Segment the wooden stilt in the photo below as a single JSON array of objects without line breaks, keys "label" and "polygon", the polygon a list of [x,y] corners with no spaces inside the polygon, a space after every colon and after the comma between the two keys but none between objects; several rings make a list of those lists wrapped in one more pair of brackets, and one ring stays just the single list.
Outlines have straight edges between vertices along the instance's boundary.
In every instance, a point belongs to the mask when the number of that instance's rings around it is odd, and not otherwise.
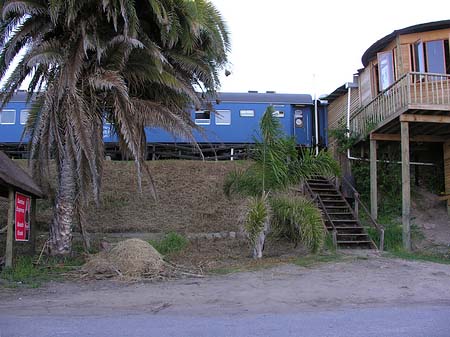
[{"label": "wooden stilt", "polygon": [[411,249],[411,243],[410,220],[411,197],[410,188],[410,166],[409,143],[409,127],[408,122],[401,122],[401,148],[402,170],[402,214],[403,236],[402,234],[404,248],[408,251],[412,250]]},{"label": "wooden stilt", "polygon": [[[444,165],[445,185],[445,194],[448,195],[450,194],[450,141],[448,141],[443,145],[444,147],[444,152],[443,150],[444,156]],[[449,216],[450,218],[450,199],[447,199],[447,208]]]},{"label": "wooden stilt", "polygon": [[30,252],[31,256],[33,256],[35,252],[36,238],[36,234],[37,230],[36,225],[36,198],[32,196],[31,203],[31,207],[30,212],[31,210],[30,219]]},{"label": "wooden stilt", "polygon": [[375,221],[378,215],[378,211],[377,178],[377,141],[371,139],[370,142],[370,191],[371,199],[370,197],[371,203],[371,214]]},{"label": "wooden stilt", "polygon": [[5,267],[12,267],[13,256],[14,224],[15,199],[15,194],[13,189],[9,187],[8,201],[8,205],[9,205],[8,209],[7,232],[6,240],[5,263]]}]

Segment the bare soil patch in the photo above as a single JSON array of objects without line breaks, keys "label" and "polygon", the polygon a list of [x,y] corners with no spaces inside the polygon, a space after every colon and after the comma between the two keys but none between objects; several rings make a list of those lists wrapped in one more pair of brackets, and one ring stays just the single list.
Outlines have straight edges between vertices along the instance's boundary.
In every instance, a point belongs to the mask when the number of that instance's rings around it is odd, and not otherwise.
[{"label": "bare soil patch", "polygon": [[110,313],[144,313],[155,314],[162,311],[166,314],[204,315],[257,313],[290,312],[295,309],[308,308],[370,307],[388,305],[419,304],[450,305],[450,265],[391,259],[371,255],[367,256],[351,257],[335,263],[321,264],[306,268],[286,263],[273,268],[217,276],[210,276],[200,279],[183,279],[166,282],[149,283],[143,282],[133,284],[107,281],[51,283],[40,289],[5,289],[0,292],[0,314],[33,315],[41,314],[52,315],[98,315]]}]

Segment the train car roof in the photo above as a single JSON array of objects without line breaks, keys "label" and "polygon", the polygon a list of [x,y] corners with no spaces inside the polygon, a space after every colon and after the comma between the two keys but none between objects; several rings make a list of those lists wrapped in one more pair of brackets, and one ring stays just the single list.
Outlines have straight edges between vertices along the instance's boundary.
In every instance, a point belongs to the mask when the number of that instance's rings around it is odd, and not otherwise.
[{"label": "train car roof", "polygon": [[[9,101],[10,102],[26,102],[27,100],[28,92],[23,90],[21,90],[14,93],[14,94]],[[35,98],[35,94],[33,94],[33,98]]]},{"label": "train car roof", "polygon": [[239,93],[219,92],[217,99],[221,102],[229,102],[252,103],[261,103],[284,104],[305,104],[312,105],[314,104],[311,95],[305,94],[294,94],[272,93]]},{"label": "train car roof", "polygon": [[[307,94],[296,94],[274,93],[258,93],[250,92],[240,93],[222,92],[218,92],[217,99],[221,102],[251,103],[261,103],[284,104],[300,104],[313,105],[314,103],[311,95]],[[10,102],[26,102],[28,93],[27,91],[18,91],[11,98]]]}]

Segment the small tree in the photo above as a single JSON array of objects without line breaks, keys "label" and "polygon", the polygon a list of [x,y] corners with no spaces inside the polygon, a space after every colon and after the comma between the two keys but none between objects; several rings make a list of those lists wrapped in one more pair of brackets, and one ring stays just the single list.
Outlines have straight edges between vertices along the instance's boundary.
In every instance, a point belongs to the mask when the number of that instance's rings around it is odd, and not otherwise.
[{"label": "small tree", "polygon": [[[273,219],[270,204],[272,199],[270,195],[276,191],[286,191],[288,187],[300,183],[314,175],[335,175],[339,173],[338,165],[327,152],[321,151],[316,157],[311,150],[302,150],[299,156],[296,146],[295,139],[286,137],[277,118],[273,116],[274,108],[269,105],[260,122],[260,140],[255,139],[256,147],[255,162],[248,169],[231,172],[226,178],[224,186],[224,191],[227,196],[234,194],[240,194],[251,198],[244,222],[244,226],[252,246],[254,258],[261,258],[265,240],[270,228],[269,226]],[[315,252],[323,243],[323,235],[306,234],[307,227],[303,226],[302,230],[297,231],[302,238],[308,242],[308,246]],[[296,222],[307,219],[299,216],[286,216],[284,222],[278,221],[277,223],[287,225],[285,221]],[[300,223],[290,225],[300,227]],[[293,205],[287,204],[288,209]],[[280,219],[279,215],[276,219]]]}]

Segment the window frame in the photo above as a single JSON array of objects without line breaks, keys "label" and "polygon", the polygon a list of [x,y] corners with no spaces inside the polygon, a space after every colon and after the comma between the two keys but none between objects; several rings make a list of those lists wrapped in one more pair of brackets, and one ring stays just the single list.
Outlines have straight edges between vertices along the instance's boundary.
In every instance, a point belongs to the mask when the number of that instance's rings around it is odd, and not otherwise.
[{"label": "window frame", "polygon": [[[0,124],[3,125],[15,125],[16,123],[16,113],[17,113],[16,109],[2,109],[0,115]],[[4,111],[12,112],[10,111],[14,112],[14,118],[13,122],[10,123],[10,122],[7,123],[3,122],[3,112],[6,112]]]},{"label": "window frame", "polygon": [[[394,54],[393,50],[388,50],[381,52],[377,53],[378,75],[378,79],[379,83],[378,84],[379,92],[383,91],[388,88],[394,83],[395,83],[395,71],[394,58]],[[384,83],[383,80],[382,72],[386,70],[388,71],[390,70],[389,75],[390,73],[390,83]],[[387,68],[383,67],[383,60],[388,60],[390,64],[387,65]],[[386,56],[387,54],[387,58],[383,58]]]},{"label": "window frame", "polygon": [[[19,124],[22,125],[26,125],[28,120],[29,114],[31,110],[32,109],[21,109],[19,113]],[[26,112],[25,111],[27,112],[27,117],[24,123],[22,123],[22,112]]]},{"label": "window frame", "polygon": [[[231,125],[232,120],[231,111],[230,109],[223,109],[219,110],[216,110],[215,119],[215,125]],[[223,114],[221,113],[228,113],[229,119],[229,121],[227,122],[219,121],[224,119],[222,119]]]},{"label": "window frame", "polygon": [[[247,118],[251,118],[255,117],[255,110],[253,109],[241,109],[239,113],[240,117]],[[243,112],[251,112],[251,114],[243,114]]]},{"label": "window frame", "polygon": [[284,118],[286,113],[285,112],[284,110],[275,110],[272,114],[273,117],[278,118]]},{"label": "window frame", "polygon": [[[211,123],[211,110],[199,110],[194,112],[194,121],[196,125],[210,125]],[[201,118],[197,118],[197,114],[200,113],[206,113],[206,111],[209,115],[209,119]]]}]

